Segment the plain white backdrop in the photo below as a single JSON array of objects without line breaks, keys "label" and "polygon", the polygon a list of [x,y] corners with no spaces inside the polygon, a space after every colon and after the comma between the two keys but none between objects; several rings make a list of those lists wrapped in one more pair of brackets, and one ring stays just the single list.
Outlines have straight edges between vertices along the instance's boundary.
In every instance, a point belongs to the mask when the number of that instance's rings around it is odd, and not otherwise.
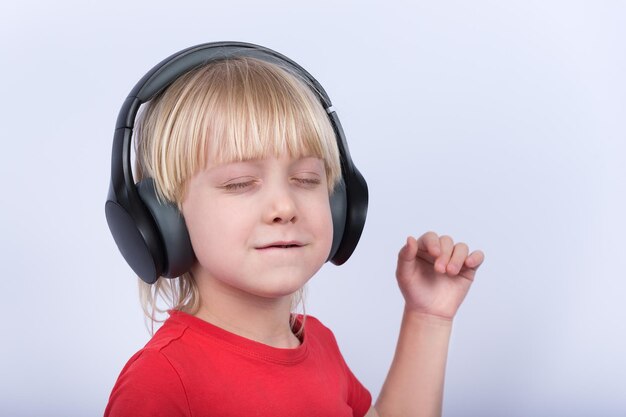
[{"label": "plain white backdrop", "polygon": [[434,230],[485,251],[487,258],[455,321],[448,362],[444,408],[445,416],[623,416],[626,412],[626,326],[625,299],[626,169],[623,163],[626,146],[626,4],[616,1],[494,1],[387,2],[187,1],[24,1],[0,5],[1,211],[2,309],[0,355],[0,416],[99,416],[122,366],[149,338],[138,301],[136,279],[118,252],[104,219],[104,204],[108,187],[112,133],[118,110],[131,88],[153,65],[178,50],[208,41],[239,40],[271,47],[300,63],[326,88],[344,125],[353,158],[370,186],[369,215],[362,239],[352,258],[343,266],[326,265],[308,286],[307,310],[332,328],[351,368],[376,398],[390,365],[401,317],[402,299],[394,278],[396,254],[407,236]]}]

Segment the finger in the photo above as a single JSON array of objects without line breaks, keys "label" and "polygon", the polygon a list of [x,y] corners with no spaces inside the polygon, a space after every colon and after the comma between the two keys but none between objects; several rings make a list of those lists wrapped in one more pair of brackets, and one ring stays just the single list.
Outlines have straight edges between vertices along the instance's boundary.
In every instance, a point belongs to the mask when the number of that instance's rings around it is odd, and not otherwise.
[{"label": "finger", "polygon": [[399,259],[403,261],[413,261],[416,255],[418,248],[417,242],[414,237],[409,236],[405,244],[401,249],[398,255]]},{"label": "finger", "polygon": [[444,273],[446,272],[446,267],[450,260],[453,251],[454,243],[451,237],[443,235],[439,239],[441,251],[441,255],[436,259],[434,267],[437,272]]},{"label": "finger", "polygon": [[469,268],[473,269],[477,269],[483,262],[485,257],[483,252],[480,250],[476,250],[471,253],[466,259],[464,265]]},{"label": "finger", "polygon": [[469,252],[468,246],[465,243],[461,242],[454,245],[453,252],[449,262],[448,263],[446,268],[446,272],[450,275],[457,275],[460,271],[464,264]]},{"label": "finger", "polygon": [[436,233],[430,231],[423,234],[417,241],[418,250],[424,252],[428,254],[434,258],[441,254],[441,249],[439,237]]}]

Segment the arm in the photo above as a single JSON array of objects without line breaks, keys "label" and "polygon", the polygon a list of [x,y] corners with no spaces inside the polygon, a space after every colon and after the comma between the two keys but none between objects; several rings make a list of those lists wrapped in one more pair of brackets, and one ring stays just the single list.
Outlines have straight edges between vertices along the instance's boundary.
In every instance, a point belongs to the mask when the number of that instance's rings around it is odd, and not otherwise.
[{"label": "arm", "polygon": [[463,243],[454,245],[452,239],[446,236],[438,237],[434,232],[428,232],[417,240],[411,237],[399,253],[396,275],[405,300],[405,307],[395,356],[375,407],[368,412],[367,417],[419,417],[441,417],[445,369],[453,317],[468,291],[477,269],[485,258],[481,251],[476,251],[468,256],[468,247]]}]

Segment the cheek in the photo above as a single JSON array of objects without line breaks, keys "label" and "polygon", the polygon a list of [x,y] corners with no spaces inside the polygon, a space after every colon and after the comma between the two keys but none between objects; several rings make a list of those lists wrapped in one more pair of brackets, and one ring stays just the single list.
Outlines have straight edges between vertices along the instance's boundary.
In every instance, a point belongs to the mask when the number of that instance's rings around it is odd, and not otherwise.
[{"label": "cheek", "polygon": [[229,246],[228,240],[235,238],[236,231],[231,227],[231,223],[223,220],[229,218],[229,214],[224,212],[216,207],[209,204],[203,204],[197,206],[189,207],[185,214],[185,219],[194,252],[200,264],[210,264],[215,256],[220,257],[224,255],[224,248]]},{"label": "cheek", "polygon": [[186,222],[193,250],[199,262],[204,264],[205,260],[206,254],[211,252],[211,237],[213,226],[209,220],[191,216],[186,216]]},{"label": "cheek", "polygon": [[332,244],[333,236],[333,225],[330,204],[328,200],[327,200],[320,205],[317,210],[317,230],[319,234],[319,238],[324,242],[325,246],[328,246],[328,252]]}]

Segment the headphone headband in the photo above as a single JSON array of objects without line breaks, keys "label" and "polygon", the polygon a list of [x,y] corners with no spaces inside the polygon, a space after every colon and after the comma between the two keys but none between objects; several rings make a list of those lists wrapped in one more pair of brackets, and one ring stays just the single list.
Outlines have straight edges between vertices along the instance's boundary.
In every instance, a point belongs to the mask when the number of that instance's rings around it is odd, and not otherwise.
[{"label": "headphone headband", "polygon": [[241,42],[217,42],[198,45],[180,51],[163,60],[149,71],[136,85],[127,97],[126,101],[119,114],[116,125],[116,129],[126,127],[133,129],[136,114],[140,105],[147,102],[172,83],[181,75],[208,62],[217,60],[243,56],[247,56],[271,62],[284,68],[286,62],[311,84],[316,91],[324,107],[328,111],[332,104],[326,92],[316,79],[309,74],[305,69],[287,57],[273,50],[257,45]]}]

